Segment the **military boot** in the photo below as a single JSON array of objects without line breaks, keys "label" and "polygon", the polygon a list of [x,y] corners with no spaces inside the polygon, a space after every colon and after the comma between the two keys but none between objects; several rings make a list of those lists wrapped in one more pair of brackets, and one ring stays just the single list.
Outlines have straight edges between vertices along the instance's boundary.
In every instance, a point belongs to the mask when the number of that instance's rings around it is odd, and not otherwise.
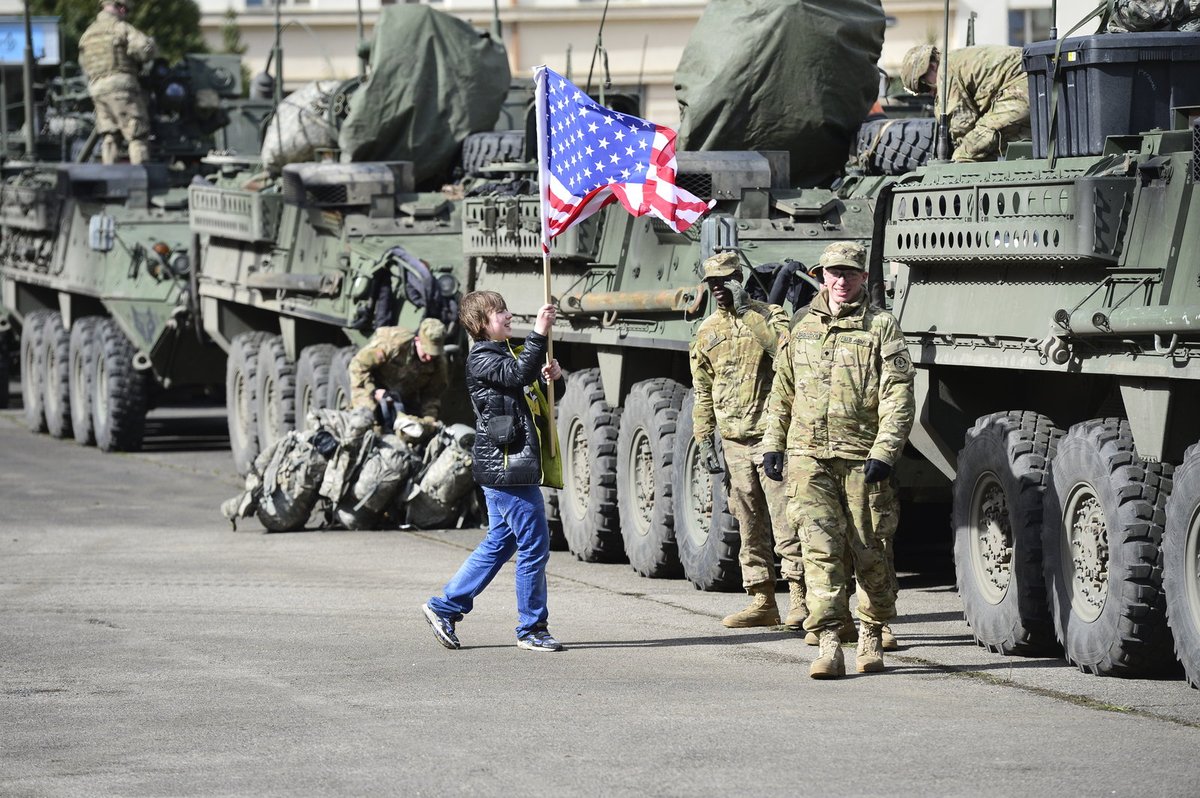
[{"label": "military boot", "polygon": [[845,666],[844,657],[840,646],[841,642],[837,631],[832,629],[822,629],[819,634],[819,640],[820,652],[818,658],[810,666],[810,677],[816,679],[830,679],[845,676]]},{"label": "military boot", "polygon": [[856,668],[859,673],[874,673],[884,671],[884,663],[882,653],[882,626],[868,623],[864,621],[861,635],[859,640],[856,657]]},{"label": "military boot", "polygon": [[793,628],[800,628],[808,614],[805,586],[803,582],[789,580],[790,606],[784,624]]},{"label": "military boot", "polygon": [[882,649],[886,651],[897,650],[899,649],[898,641],[892,632],[889,625],[883,625],[881,638],[882,640]]},{"label": "military boot", "polygon": [[750,604],[743,610],[725,617],[721,622],[726,628],[740,628],[774,626],[780,624],[780,619],[774,593],[774,585],[770,583],[762,583],[748,588],[748,592],[752,598]]},{"label": "military boot", "polygon": [[[853,643],[859,641],[859,636],[857,628],[852,618],[844,624],[839,630],[839,638],[842,642],[849,643]],[[819,638],[817,632],[808,632],[805,637],[805,643],[811,646],[815,646],[819,645]]]}]

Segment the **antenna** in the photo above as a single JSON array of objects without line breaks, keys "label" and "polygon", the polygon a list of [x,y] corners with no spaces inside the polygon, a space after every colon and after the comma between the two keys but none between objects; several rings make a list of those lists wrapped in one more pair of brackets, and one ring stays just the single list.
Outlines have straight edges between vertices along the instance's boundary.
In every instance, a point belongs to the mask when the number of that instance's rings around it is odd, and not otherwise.
[{"label": "antenna", "polygon": [[23,78],[23,84],[25,111],[25,144],[26,156],[32,160],[35,151],[34,128],[35,124],[34,113],[33,86],[33,75],[34,65],[30,8],[29,0],[24,1],[24,24],[25,36]]},{"label": "antenna", "polygon": [[590,94],[597,54],[603,52],[602,35],[609,6],[609,0],[605,0],[605,3],[598,31],[592,59],[584,92],[586,94]]},{"label": "antenna", "polygon": [[937,155],[938,160],[949,161],[952,153],[947,103],[950,44],[949,33],[949,6],[950,0],[944,0],[944,18],[943,47],[939,69],[939,76],[941,80],[941,88],[938,93],[941,107],[941,111],[938,124]]}]

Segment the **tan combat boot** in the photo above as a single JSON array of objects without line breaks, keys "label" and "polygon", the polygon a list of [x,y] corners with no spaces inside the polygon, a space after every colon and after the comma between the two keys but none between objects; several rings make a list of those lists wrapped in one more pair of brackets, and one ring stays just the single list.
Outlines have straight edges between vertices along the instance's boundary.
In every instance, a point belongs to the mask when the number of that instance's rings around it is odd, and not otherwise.
[{"label": "tan combat boot", "polygon": [[856,668],[859,673],[876,673],[884,670],[884,663],[882,653],[882,626],[876,625],[864,622],[857,650]]},{"label": "tan combat boot", "polygon": [[790,627],[797,629],[801,627],[808,614],[805,586],[802,581],[789,581],[790,606],[784,624]]},{"label": "tan combat boot", "polygon": [[770,583],[762,583],[748,588],[748,592],[752,598],[750,604],[743,610],[725,617],[721,622],[726,628],[740,628],[773,626],[781,624],[774,593],[774,585]]},{"label": "tan combat boot", "polygon": [[[839,638],[841,642],[852,643],[859,641],[859,636],[857,628],[852,618],[842,626],[839,631]],[[819,639],[817,633],[813,632],[808,632],[805,637],[805,643],[811,646],[815,646],[819,645]]]},{"label": "tan combat boot", "polygon": [[898,641],[892,632],[889,625],[883,625],[881,637],[882,643],[882,649],[886,651],[897,650],[899,649]]},{"label": "tan combat boot", "polygon": [[818,658],[810,666],[810,677],[816,679],[830,679],[845,676],[845,666],[844,657],[840,646],[841,642],[837,631],[832,629],[822,629],[819,634],[819,640],[820,652]]}]

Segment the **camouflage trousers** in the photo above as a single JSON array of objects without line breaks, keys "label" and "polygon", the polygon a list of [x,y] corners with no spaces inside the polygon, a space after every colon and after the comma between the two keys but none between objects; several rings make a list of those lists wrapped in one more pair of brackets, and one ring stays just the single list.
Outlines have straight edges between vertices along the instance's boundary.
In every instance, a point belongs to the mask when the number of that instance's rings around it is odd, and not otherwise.
[{"label": "camouflage trousers", "polygon": [[119,154],[119,143],[118,134],[128,142],[129,159],[132,164],[145,163],[149,158],[148,140],[151,130],[145,98],[139,90],[113,89],[92,94],[96,123],[96,131],[102,138],[101,148],[102,160],[105,164],[115,163]]},{"label": "camouflage trousers", "polygon": [[807,631],[838,627],[849,620],[849,587],[851,576],[858,581],[858,617],[872,623],[883,624],[895,617],[896,583],[891,558],[892,541],[898,524],[898,506],[894,488],[888,480],[868,485],[863,474],[864,460],[820,459],[791,454],[787,463],[788,518],[798,530],[803,552],[809,614],[804,625]]},{"label": "camouflage trousers", "polygon": [[778,554],[782,561],[781,574],[786,580],[803,582],[804,570],[800,542],[794,526],[787,521],[787,499],[785,482],[777,482],[766,477],[762,468],[763,454],[760,438],[740,442],[723,439],[721,443],[725,459],[729,510],[738,521],[741,541],[739,557],[744,587],[762,584],[774,584],[774,555]]}]

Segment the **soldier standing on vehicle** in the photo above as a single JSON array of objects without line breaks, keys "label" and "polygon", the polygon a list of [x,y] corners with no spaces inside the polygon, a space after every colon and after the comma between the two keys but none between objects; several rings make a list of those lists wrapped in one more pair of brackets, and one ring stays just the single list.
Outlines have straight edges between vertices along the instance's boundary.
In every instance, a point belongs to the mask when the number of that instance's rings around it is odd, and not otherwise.
[{"label": "soldier standing on vehicle", "polygon": [[[742,269],[736,252],[721,252],[703,261],[704,277],[719,308],[701,324],[690,347],[690,363],[695,398],[693,421],[700,462],[711,474],[726,473],[730,510],[738,521],[741,541],[739,558],[744,587],[753,599],[746,609],[723,618],[722,625],[732,628],[771,626],[781,623],[775,597],[774,551],[782,557],[782,573],[790,588],[790,609],[784,623],[799,628],[807,614],[802,557],[798,538],[786,518],[787,493],[781,484],[762,477],[764,413],[773,377],[773,362],[787,332],[788,318],[780,307],[750,299],[742,283]],[[725,457],[724,468],[718,458],[713,437],[714,430],[719,430]]]},{"label": "soldier standing on vehicle", "polygon": [[153,59],[157,52],[154,40],[124,20],[134,0],[102,0],[100,13],[79,39],[80,64],[88,79],[88,90],[94,106],[96,131],[102,138],[101,153],[103,164],[117,163],[119,151],[118,135],[123,136],[127,143],[130,163],[141,164],[149,160],[148,139],[151,131],[146,99],[138,80],[141,65]]},{"label": "soldier standing on vehicle", "polygon": [[427,435],[436,429],[442,398],[448,384],[448,367],[444,352],[445,325],[438,319],[425,318],[416,332],[399,327],[384,327],[377,329],[365,346],[354,356],[349,365],[352,408],[377,412],[385,401],[398,397],[400,406],[394,411],[420,418]]},{"label": "soldier standing on vehicle", "polygon": [[[952,160],[958,162],[982,161],[996,158],[1007,142],[1031,137],[1028,84],[1020,47],[988,45],[956,49],[948,57],[948,86],[946,107],[950,120],[950,132],[954,147]],[[940,89],[939,77],[940,55],[938,49],[931,45],[920,45],[909,50],[902,63],[901,78],[905,88],[915,94],[937,93]]]},{"label": "soldier standing on vehicle", "polygon": [[821,652],[810,668],[811,678],[836,678],[846,673],[839,631],[848,621],[848,582],[843,556],[849,545],[859,589],[859,614],[863,624],[857,654],[858,672],[882,671],[882,628],[895,614],[896,587],[889,568],[885,543],[894,535],[898,522],[898,502],[889,476],[912,427],[915,407],[912,384],[915,371],[900,328],[892,315],[869,304],[866,288],[866,250],[855,242],[829,244],[819,259],[823,285],[807,313],[794,323],[786,346],[779,356],[769,401],[764,440],[764,471],[771,479],[782,480],[787,451],[788,518],[799,531],[803,552],[809,614],[804,628],[817,634]]}]

